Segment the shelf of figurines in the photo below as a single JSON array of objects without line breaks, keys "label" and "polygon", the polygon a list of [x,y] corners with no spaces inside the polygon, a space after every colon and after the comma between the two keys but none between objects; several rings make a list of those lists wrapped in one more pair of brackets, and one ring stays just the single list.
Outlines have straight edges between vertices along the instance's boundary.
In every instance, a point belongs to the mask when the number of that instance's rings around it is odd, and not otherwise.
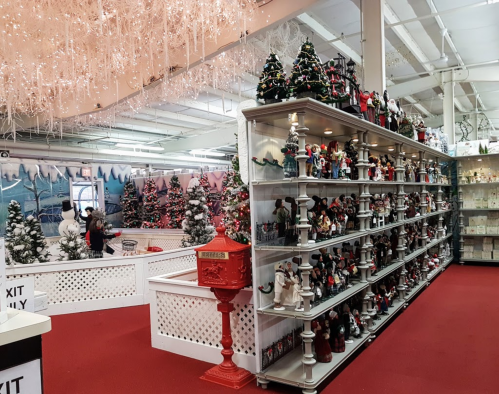
[{"label": "shelf of figurines", "polygon": [[312,303],[310,312],[297,311],[291,306],[286,307],[282,310],[274,309],[274,304],[270,303],[264,307],[258,308],[256,313],[268,315],[305,320],[313,320],[327,311],[349,299],[356,294],[367,288],[371,284],[375,283],[392,273],[406,264],[414,260],[424,253],[427,252],[434,247],[450,238],[453,234],[448,234],[440,238],[431,239],[425,247],[420,247],[416,250],[406,255],[403,261],[397,261],[386,266],[382,266],[380,270],[375,272],[366,283],[359,282],[357,278],[350,282],[351,287],[345,289],[335,294],[331,294],[327,296],[323,296],[320,300]]},{"label": "shelf of figurines", "polygon": [[485,259],[467,258],[461,258],[460,260],[464,262],[469,262],[488,263],[499,263],[499,258],[497,259]]},{"label": "shelf of figurines", "polygon": [[[328,362],[314,362],[312,373],[313,379],[307,379],[303,368],[304,352],[303,344],[284,356],[273,364],[256,374],[259,381],[265,388],[269,381],[277,382],[306,389],[314,389],[318,386],[353,354],[365,344],[372,341],[373,336],[400,312],[403,308],[408,306],[409,301],[413,300],[422,290],[426,288],[433,279],[452,261],[452,257],[448,257],[440,266],[431,268],[428,274],[428,280],[421,279],[413,281],[410,286],[407,286],[406,293],[403,299],[390,297],[387,308],[382,312],[376,314],[369,328],[366,327],[357,334],[350,334],[349,341],[345,341],[344,346],[338,353],[338,349],[334,349],[332,353],[332,359]],[[358,288],[362,290],[366,287],[363,286]],[[349,297],[346,297],[340,303],[345,300]],[[318,355],[313,357],[317,359]],[[350,292],[350,296],[354,295]]]},{"label": "shelf of figurines", "polygon": [[285,102],[270,104],[253,108],[244,109],[243,113],[247,120],[266,124],[284,130],[290,130],[293,114],[304,113],[304,126],[308,129],[305,134],[324,137],[324,130],[332,130],[330,137],[340,142],[344,142],[357,137],[359,132],[368,132],[370,146],[375,147],[376,151],[388,154],[393,154],[393,148],[395,144],[402,144],[406,156],[416,155],[424,151],[428,157],[452,160],[449,155],[400,134],[391,131],[346,112],[310,98],[303,98]]},{"label": "shelf of figurines", "polygon": [[418,186],[430,186],[453,187],[450,183],[413,182],[395,181],[354,180],[348,179],[330,179],[310,177],[306,178],[284,178],[281,180],[255,180],[250,183],[254,186],[280,185],[287,184],[289,185],[294,184],[307,184],[336,185],[334,186],[343,185],[369,185],[378,186],[395,185]]},{"label": "shelf of figurines", "polygon": [[[375,234],[398,227],[404,224],[410,224],[442,214],[446,214],[453,211],[448,209],[416,216],[412,218],[406,219],[402,222],[396,221],[392,223],[381,225],[378,217],[377,225],[364,231],[353,231],[349,232],[342,230],[343,233],[318,240],[309,239],[307,244],[303,245],[294,240],[292,245],[287,243],[288,237],[278,237],[278,231],[274,222],[266,224],[256,224],[257,234],[256,241],[253,245],[255,251],[272,251],[293,252],[312,251],[351,241],[370,234]],[[268,229],[264,232],[261,226],[267,226]]]}]

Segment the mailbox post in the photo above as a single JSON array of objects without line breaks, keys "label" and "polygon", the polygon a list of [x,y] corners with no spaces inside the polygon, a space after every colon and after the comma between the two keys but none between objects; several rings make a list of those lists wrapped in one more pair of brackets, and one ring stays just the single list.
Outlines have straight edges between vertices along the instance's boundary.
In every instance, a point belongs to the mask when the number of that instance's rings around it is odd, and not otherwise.
[{"label": "mailbox post", "polygon": [[217,306],[217,310],[222,313],[222,336],[221,343],[223,347],[221,353],[223,357],[222,363],[206,371],[201,379],[237,389],[241,388],[255,378],[249,371],[238,367],[232,360],[233,352],[232,347],[233,341],[231,336],[230,313],[234,308],[232,301],[239,291],[252,283],[251,274],[250,246],[241,244],[225,236],[225,227],[218,227],[216,237],[209,243],[196,249],[198,277],[198,285],[209,287],[220,302]]}]

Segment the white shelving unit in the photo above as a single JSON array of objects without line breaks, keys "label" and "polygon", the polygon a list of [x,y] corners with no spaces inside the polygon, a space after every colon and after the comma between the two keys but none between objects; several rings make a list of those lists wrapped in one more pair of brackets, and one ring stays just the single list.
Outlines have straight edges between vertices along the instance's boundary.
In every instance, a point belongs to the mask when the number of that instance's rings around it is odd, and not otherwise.
[{"label": "white shelving unit", "polygon": [[[487,262],[492,263],[499,262],[499,180],[499,153],[486,155],[457,157],[458,171],[459,230],[460,234],[459,241],[460,263],[471,262]],[[488,250],[483,250],[484,244],[480,246],[476,240],[487,238],[493,238]],[[465,239],[473,239],[472,243],[467,243]],[[477,255],[482,250],[482,256]],[[497,254],[497,259],[491,257]]]},{"label": "white shelving unit", "polygon": [[[413,298],[428,284],[428,267],[423,264],[422,273],[423,279],[412,289],[405,286],[406,263],[424,254],[426,265],[429,249],[439,246],[439,258],[443,253],[442,244],[452,236],[444,234],[444,215],[450,211],[442,210],[443,188],[451,185],[441,183],[440,164],[452,160],[448,155],[312,99],[300,99],[242,110],[248,122],[249,157],[280,161],[282,157],[281,149],[284,145],[290,129],[290,114],[297,114],[299,149],[296,158],[299,164],[299,175],[295,178],[283,180],[283,173],[276,168],[256,167],[250,161],[250,201],[252,209],[252,235],[253,293],[255,308],[255,341],[257,356],[257,381],[265,388],[269,382],[277,382],[299,387],[307,394],[316,393],[315,388],[357,350],[365,344]],[[368,330],[351,344],[347,344],[345,353],[333,353],[332,363],[319,363],[315,360],[312,345],[314,334],[311,328],[311,321],[359,293],[362,300],[362,315],[368,324]],[[350,288],[315,306],[311,302],[310,274],[313,269],[311,255],[319,249],[338,246],[351,241],[359,241],[360,261],[357,266],[361,279]],[[359,196],[359,231],[316,243],[308,241],[309,224],[307,218],[310,196],[330,197],[354,193]],[[307,177],[305,170],[305,144],[326,142],[333,140],[343,143],[352,139],[358,139],[358,180],[315,179]],[[304,312],[296,312],[290,307],[283,311],[274,311],[272,302],[273,296],[260,293],[258,287],[274,280],[274,263],[300,256],[303,263],[298,267],[301,272],[304,304]],[[294,197],[298,205],[299,225],[299,243],[293,246],[258,244],[256,237],[256,224],[268,221],[276,198]],[[398,243],[396,256],[392,256],[392,263],[371,277],[371,258],[373,246],[370,242],[370,234],[385,232],[394,228],[398,229]],[[397,196],[396,222],[370,229],[372,213],[369,208],[371,193],[392,192]],[[373,321],[375,314],[373,284],[396,271],[399,275],[398,296],[388,313]],[[302,326],[302,344],[265,369],[262,369],[261,350],[290,331]],[[374,182],[368,179],[368,152],[395,155],[397,181]],[[436,187],[436,211],[406,220],[404,201],[407,188],[421,193],[421,212],[426,212],[428,187]],[[425,179],[425,162],[435,160],[438,170],[435,183],[405,182],[403,157],[416,158],[420,161],[420,178]],[[404,241],[406,223],[422,222],[421,247],[407,256]],[[439,217],[436,237],[430,241],[427,235],[428,218]],[[324,136],[325,129],[333,130],[332,135]]]}]

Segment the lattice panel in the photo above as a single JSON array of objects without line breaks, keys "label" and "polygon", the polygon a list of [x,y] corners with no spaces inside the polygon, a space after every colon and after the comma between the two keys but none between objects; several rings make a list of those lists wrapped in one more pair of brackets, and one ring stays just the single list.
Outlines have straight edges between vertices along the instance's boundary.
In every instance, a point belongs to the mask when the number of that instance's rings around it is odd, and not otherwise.
[{"label": "lattice panel", "polygon": [[81,269],[66,271],[8,276],[8,279],[13,279],[34,276],[35,280],[35,290],[47,292],[48,302],[50,304],[68,303],[82,301],[123,297],[136,295],[135,273],[135,269],[134,265],[119,266],[98,268]]},{"label": "lattice panel", "polygon": [[115,238],[114,238],[108,241],[109,242],[109,246],[111,247],[117,251],[121,252],[122,250],[122,241],[125,239],[132,239],[137,241],[138,242],[136,248],[136,250],[143,249],[147,248],[149,245],[149,239],[145,238],[136,238],[132,236],[121,235],[123,236]]},{"label": "lattice panel", "polygon": [[[159,334],[217,348],[222,348],[220,343],[221,337],[221,313],[217,311],[217,300],[162,292],[156,292],[156,298],[158,313],[157,329]],[[233,303],[235,309],[231,314],[231,323],[234,352],[244,354],[255,355],[255,340],[253,314],[254,310],[253,305]]]},{"label": "lattice panel", "polygon": [[150,246],[154,246],[162,248],[164,251],[169,250],[177,249],[181,248],[181,238],[177,239],[168,239],[156,238],[158,239],[151,238],[150,241]]},{"label": "lattice panel", "polygon": [[165,259],[153,262],[148,263],[148,267],[149,277],[154,276],[162,275],[188,269],[197,267],[196,256],[193,251],[193,254],[179,257]]}]

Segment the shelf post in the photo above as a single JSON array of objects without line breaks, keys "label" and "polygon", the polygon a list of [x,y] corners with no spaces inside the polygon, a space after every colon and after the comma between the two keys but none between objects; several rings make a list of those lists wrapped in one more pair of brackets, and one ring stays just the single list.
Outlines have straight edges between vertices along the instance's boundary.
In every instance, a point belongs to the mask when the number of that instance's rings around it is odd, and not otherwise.
[{"label": "shelf post", "polygon": [[[398,243],[397,250],[398,258],[399,262],[403,262],[405,259],[405,237],[406,233],[404,224],[401,224],[398,228],[399,233],[398,234]],[[400,269],[400,274],[399,283],[397,287],[399,299],[401,301],[403,301],[405,297],[405,264]]]},{"label": "shelf post", "polygon": [[462,165],[461,161],[458,161],[457,165],[458,171],[458,204],[459,212],[458,217],[459,223],[458,221],[459,227],[459,264],[464,264],[464,215],[462,210],[464,205],[463,200],[463,190],[460,184],[462,177],[463,172]]},{"label": "shelf post", "polygon": [[426,189],[426,175],[427,175],[425,166],[426,164],[425,156],[425,152],[420,150],[419,155],[420,160],[419,177],[419,182],[422,183],[421,197],[420,208],[420,214],[422,215],[426,215],[427,211],[427,196],[428,192]]},{"label": "shelf post", "polygon": [[368,249],[368,245],[366,240],[367,236],[361,236],[360,239],[361,250],[360,251],[360,259],[358,267],[361,273],[361,283],[365,283],[367,282],[367,278],[366,271],[370,268],[366,260],[367,253]]},{"label": "shelf post", "polygon": [[298,120],[298,125],[296,131],[298,134],[298,140],[299,149],[297,153],[296,160],[298,161],[299,171],[299,179],[308,179],[306,172],[306,161],[309,157],[308,156],[305,148],[306,144],[305,140],[309,129],[305,125],[305,112],[297,112]]},{"label": "shelf post", "polygon": [[312,347],[313,338],[315,337],[315,333],[311,329],[311,320],[304,320],[304,331],[300,335],[302,336],[304,345],[304,351],[303,355],[302,362],[304,366],[305,374],[305,382],[310,383],[314,383],[313,374],[313,366],[317,363],[313,356]]},{"label": "shelf post", "polygon": [[314,294],[311,292],[310,281],[310,274],[314,267],[310,263],[310,255],[307,251],[301,254],[302,261],[298,268],[301,270],[302,284],[302,296],[304,304],[304,310],[303,315],[311,315],[311,300]]},{"label": "shelf post", "polygon": [[368,327],[368,329],[370,328],[372,324],[371,319],[368,312],[370,298],[368,294],[368,290],[364,289],[362,292],[362,310],[361,314]]},{"label": "shelf post", "polygon": [[[400,224],[404,220],[405,204],[405,193],[403,184],[397,184],[397,205],[396,209],[397,213],[397,220]],[[404,182],[405,178],[404,174],[405,172],[403,164],[402,148],[403,144],[396,144],[396,180],[399,182]]]},{"label": "shelf post", "polygon": [[437,239],[439,239],[443,238],[444,234],[443,222],[444,222],[443,214],[441,213],[439,213],[438,218],[437,235]]},{"label": "shelf post", "polygon": [[310,199],[307,194],[307,184],[303,183],[299,183],[299,195],[296,201],[298,202],[300,210],[300,218],[299,223],[296,227],[300,230],[300,236],[299,245],[304,245],[304,246],[308,244],[308,232],[311,226],[308,222],[308,212],[307,203]]},{"label": "shelf post", "polygon": [[357,136],[358,134],[358,143],[357,141],[358,147],[358,160],[357,164],[358,174],[358,180],[363,181],[361,180],[366,180],[364,172],[364,168],[367,166],[367,162],[364,159],[364,152],[366,148],[364,145],[364,136],[363,138],[364,132],[362,131],[358,131]]}]

